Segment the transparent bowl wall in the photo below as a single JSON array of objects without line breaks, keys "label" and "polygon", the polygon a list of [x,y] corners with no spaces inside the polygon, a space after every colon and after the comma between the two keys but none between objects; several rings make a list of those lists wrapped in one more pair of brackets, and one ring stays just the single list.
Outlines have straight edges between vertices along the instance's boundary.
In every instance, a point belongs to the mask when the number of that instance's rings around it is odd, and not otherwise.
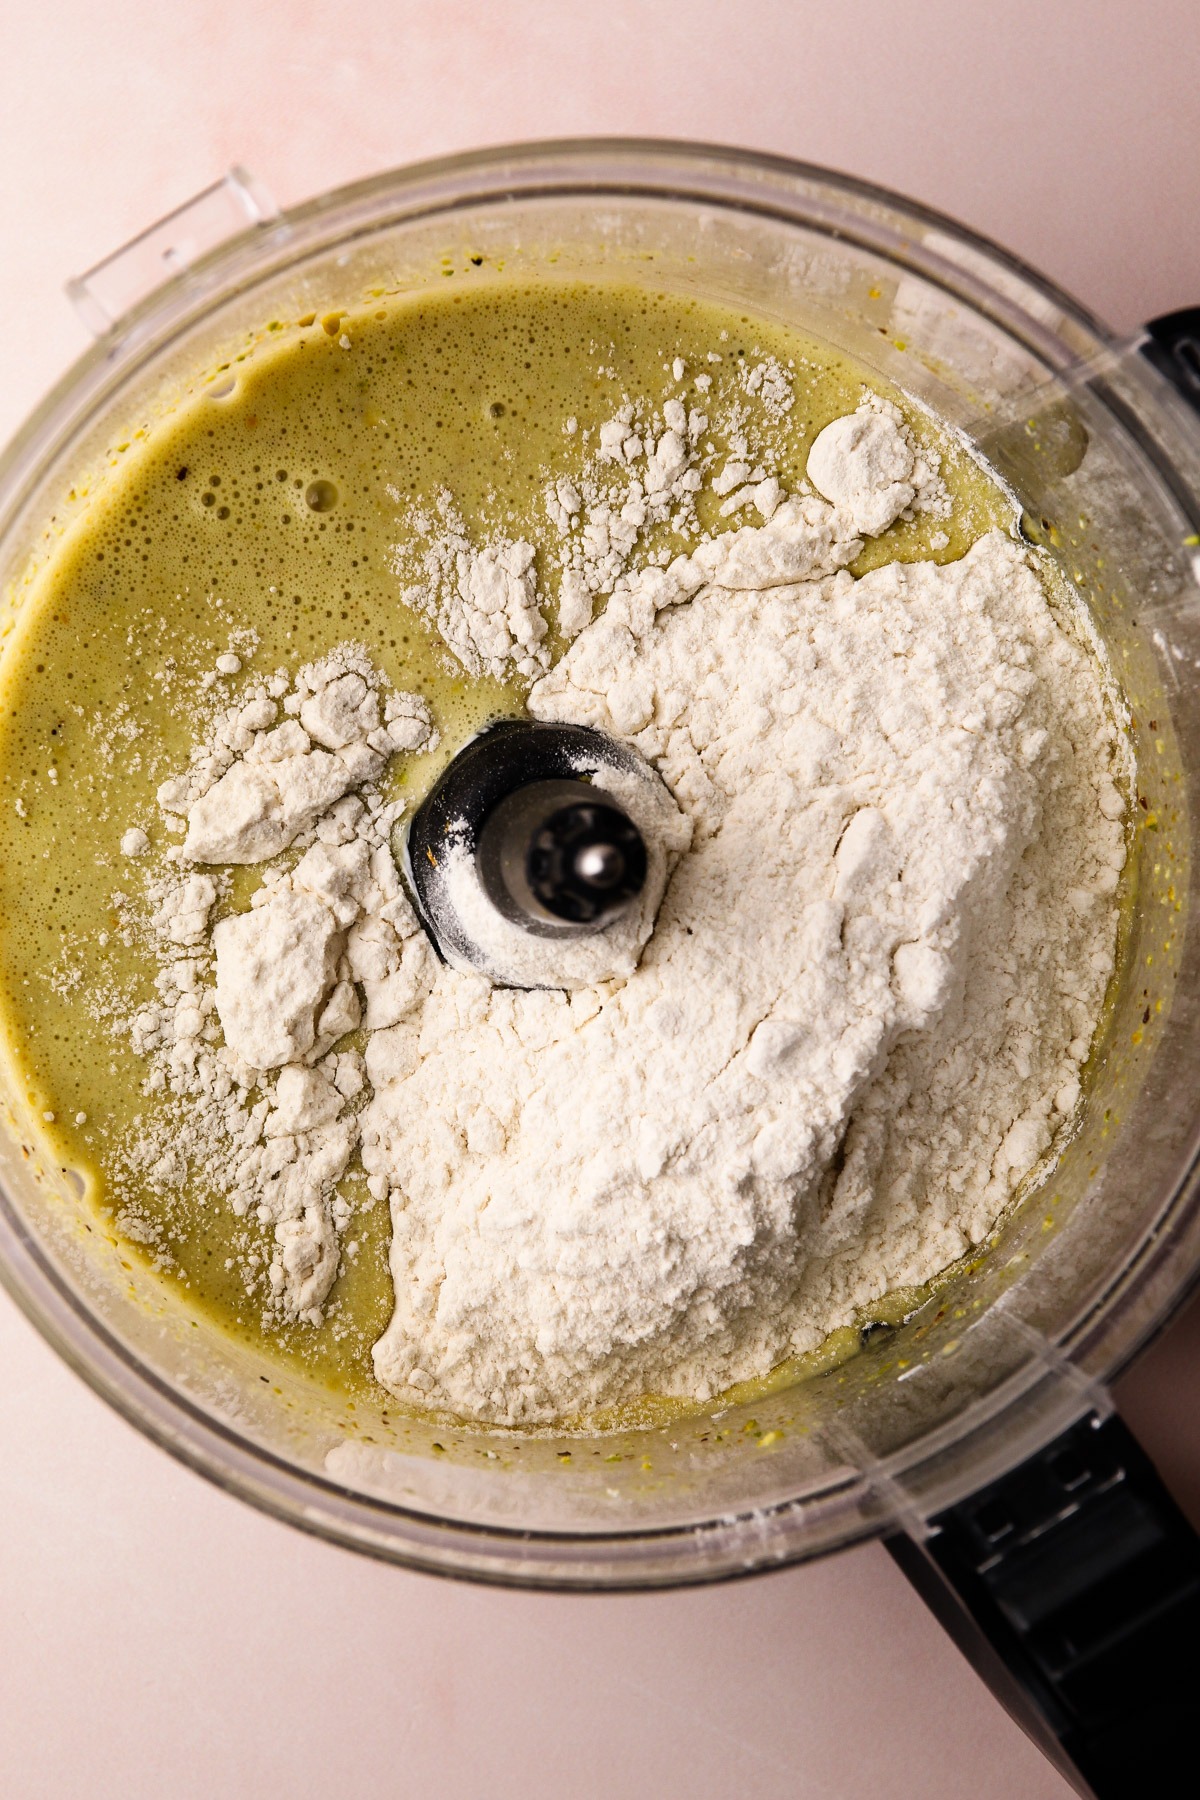
[{"label": "transparent bowl wall", "polygon": [[587,1439],[449,1429],[379,1406],[349,1406],[296,1375],[262,1376],[263,1361],[196,1322],[84,1208],[68,1175],[41,1163],[10,1094],[0,1135],[0,1274],[19,1303],[61,1353],[129,1419],[212,1479],[295,1523],[383,1557],[477,1578],[538,1584],[649,1585],[711,1578],[813,1555],[896,1523],[913,1525],[1015,1461],[1105,1395],[1103,1384],[1166,1315],[1197,1266],[1197,948],[1183,930],[1193,878],[1187,838],[1200,775],[1200,716],[1188,693],[1200,651],[1192,514],[1200,484],[1200,431],[1170,388],[1075,305],[993,247],[901,200],[813,169],[745,154],[659,144],[540,145],[427,165],[344,190],[240,236],[137,304],[51,395],[0,463],[0,578],[10,619],[62,525],[102,484],[114,450],[200,388],[219,401],[270,322],[359,304],[375,290],[447,289],[481,280],[471,256],[503,257],[506,276],[617,278],[733,302],[825,338],[923,401],[985,447],[1092,608],[1130,702],[1139,767],[1126,970],[1080,1127],[1051,1178],[1008,1218],[980,1257],[925,1309],[836,1369],[755,1400],[655,1427]]}]

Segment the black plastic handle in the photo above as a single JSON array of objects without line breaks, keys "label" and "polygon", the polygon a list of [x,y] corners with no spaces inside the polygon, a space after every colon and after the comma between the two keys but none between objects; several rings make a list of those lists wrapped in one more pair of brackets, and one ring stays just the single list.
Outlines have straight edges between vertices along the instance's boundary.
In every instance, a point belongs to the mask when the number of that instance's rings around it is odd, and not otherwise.
[{"label": "black plastic handle", "polygon": [[930,1521],[930,1535],[919,1542],[902,1533],[884,1540],[891,1555],[1011,1713],[1081,1792],[1102,1800],[1135,1800],[1190,1788],[1197,1754],[1197,1685],[1200,1674],[1200,1540],[1172,1500],[1153,1465],[1120,1420],[1088,1415],[1023,1464]]},{"label": "black plastic handle", "polygon": [[1148,337],[1139,347],[1145,358],[1169,380],[1183,398],[1200,413],[1200,306],[1180,310],[1149,321],[1145,328]]}]

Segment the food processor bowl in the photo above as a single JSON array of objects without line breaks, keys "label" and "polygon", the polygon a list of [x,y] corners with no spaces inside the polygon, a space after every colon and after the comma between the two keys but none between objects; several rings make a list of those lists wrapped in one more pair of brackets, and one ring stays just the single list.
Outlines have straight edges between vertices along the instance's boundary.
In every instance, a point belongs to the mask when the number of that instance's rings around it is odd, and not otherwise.
[{"label": "food processor bowl", "polygon": [[1048,1177],[1021,1194],[985,1243],[909,1316],[797,1380],[793,1372],[704,1408],[647,1409],[600,1434],[494,1431],[409,1415],[392,1402],[346,1398],[256,1354],[203,1323],[84,1203],[76,1176],[48,1163],[22,1121],[21,1095],[5,1095],[0,1140],[0,1277],[45,1338],[126,1417],[201,1473],[281,1518],[363,1552],[441,1573],[537,1587],[636,1588],[709,1580],[792,1562],[886,1531],[925,1541],[939,1517],[1073,1427],[1109,1416],[1107,1384],[1185,1294],[1199,1263],[1200,940],[1187,928],[1196,881],[1191,829],[1200,795],[1198,556],[1200,425],[1172,379],[1172,343],[1118,342],[1079,306],[999,249],[919,206],[847,178],[767,156],[693,146],[615,141],[540,144],[453,158],[368,180],[282,215],[238,172],[71,287],[99,338],[33,416],[0,462],[0,633],[6,632],[63,528],[102,491],[106,476],[189,395],[219,408],[259,350],[307,316],[354,308],[373,296],[525,277],[608,279],[701,296],[794,326],[837,347],[960,430],[1014,489],[1027,536],[1048,549],[1089,608],[1127,701],[1137,770],[1120,972],[1086,1082],[1081,1118]]}]

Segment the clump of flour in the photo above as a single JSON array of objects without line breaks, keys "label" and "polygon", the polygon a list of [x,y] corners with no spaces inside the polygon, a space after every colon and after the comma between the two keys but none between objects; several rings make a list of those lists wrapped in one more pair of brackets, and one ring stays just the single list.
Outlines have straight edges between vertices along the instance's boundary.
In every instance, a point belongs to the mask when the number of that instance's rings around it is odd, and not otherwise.
[{"label": "clump of flour", "polygon": [[626,399],[614,415],[600,426],[593,451],[576,478],[559,477],[546,483],[544,498],[547,522],[559,540],[559,630],[571,639],[591,620],[596,596],[609,592],[626,569],[646,531],[666,523],[678,535],[696,528],[694,497],[701,487],[700,442],[709,422],[706,413],[672,396],[660,410]]},{"label": "clump of flour", "polygon": [[[550,669],[523,548],[472,548],[449,509],[441,517],[462,545],[427,568],[430,613],[466,667],[525,672],[533,716],[598,727],[644,757],[673,797],[675,866],[651,935],[632,943],[627,964],[566,982],[532,939],[527,991],[438,963],[397,882],[379,782],[389,756],[419,747],[430,720],[415,696],[392,696],[359,652],[345,651],[233,706],[159,801],[186,835],[150,891],[161,965],[157,1000],[132,1027],[187,1128],[177,1139],[147,1138],[146,1178],[171,1183],[191,1168],[274,1234],[266,1281],[281,1316],[315,1321],[338,1267],[339,1184],[357,1148],[373,1196],[390,1204],[395,1315],[374,1351],[379,1381],[414,1402],[501,1424],[551,1421],[652,1391],[702,1399],[819,1343],[895,1287],[921,1284],[980,1239],[1071,1115],[1115,955],[1115,891],[1124,859],[1121,738],[1095,657],[1053,612],[1035,564],[1002,533],[989,533],[957,564],[888,564],[855,581],[848,571],[868,536],[907,512],[940,509],[938,472],[885,403],[867,403],[816,438],[806,493],[766,492],[767,464],[728,453],[714,477],[761,521],[703,540],[665,565],[630,566],[642,523],[624,549],[595,533],[570,650]],[[592,456],[651,509],[693,506],[708,421],[618,411]],[[227,912],[229,875],[208,863],[268,862],[248,910]],[[570,570],[584,513],[555,489],[551,522]],[[775,368],[758,380],[786,408],[787,375]]]},{"label": "clump of flour", "polygon": [[401,597],[415,610],[431,619],[462,666],[471,674],[503,679],[512,674],[530,680],[549,669],[548,625],[538,605],[533,546],[497,535],[481,546],[474,544],[449,492],[440,496],[436,521],[424,517],[413,522],[427,543],[422,560],[422,579],[403,588]]},{"label": "clump of flour", "polygon": [[948,517],[951,505],[932,454],[917,442],[894,404],[869,394],[855,413],[834,420],[819,433],[809,451],[806,476],[816,491],[852,518],[858,531],[877,537],[899,518],[919,512]]},{"label": "clump of flour", "polygon": [[[361,1054],[333,1047],[359,1026],[387,1027],[404,1015],[435,958],[400,887],[388,840],[401,806],[384,802],[375,784],[393,754],[430,747],[437,739],[423,698],[392,691],[359,647],[347,644],[289,678],[282,672],[251,686],[236,705],[220,711],[184,774],[160,786],[158,797],[167,828],[187,833],[148,886],[148,932],[160,964],[153,1000],[123,1021],[134,1049],[151,1060],[146,1089],[173,1102],[165,1129],[147,1132],[127,1148],[128,1173],[165,1192],[197,1181],[270,1233],[269,1255],[252,1254],[251,1271],[260,1267],[265,1316],[316,1323],[339,1264],[338,1239],[351,1211],[337,1191],[358,1141],[358,1126],[350,1105],[364,1090]],[[305,851],[290,869],[270,868],[249,909],[209,923],[230,879],[195,865],[250,864],[299,846]]]}]

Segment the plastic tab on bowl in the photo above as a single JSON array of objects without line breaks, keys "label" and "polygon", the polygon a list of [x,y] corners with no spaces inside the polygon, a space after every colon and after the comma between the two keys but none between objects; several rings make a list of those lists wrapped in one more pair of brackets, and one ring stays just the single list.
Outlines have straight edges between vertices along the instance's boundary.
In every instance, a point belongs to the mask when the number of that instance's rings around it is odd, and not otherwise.
[{"label": "plastic tab on bowl", "polygon": [[65,291],[88,330],[97,337],[105,336],[134,305],[226,240],[251,228],[275,222],[281,214],[273,199],[245,169],[236,165],[222,178],[154,224],[80,276],[68,280]]}]

